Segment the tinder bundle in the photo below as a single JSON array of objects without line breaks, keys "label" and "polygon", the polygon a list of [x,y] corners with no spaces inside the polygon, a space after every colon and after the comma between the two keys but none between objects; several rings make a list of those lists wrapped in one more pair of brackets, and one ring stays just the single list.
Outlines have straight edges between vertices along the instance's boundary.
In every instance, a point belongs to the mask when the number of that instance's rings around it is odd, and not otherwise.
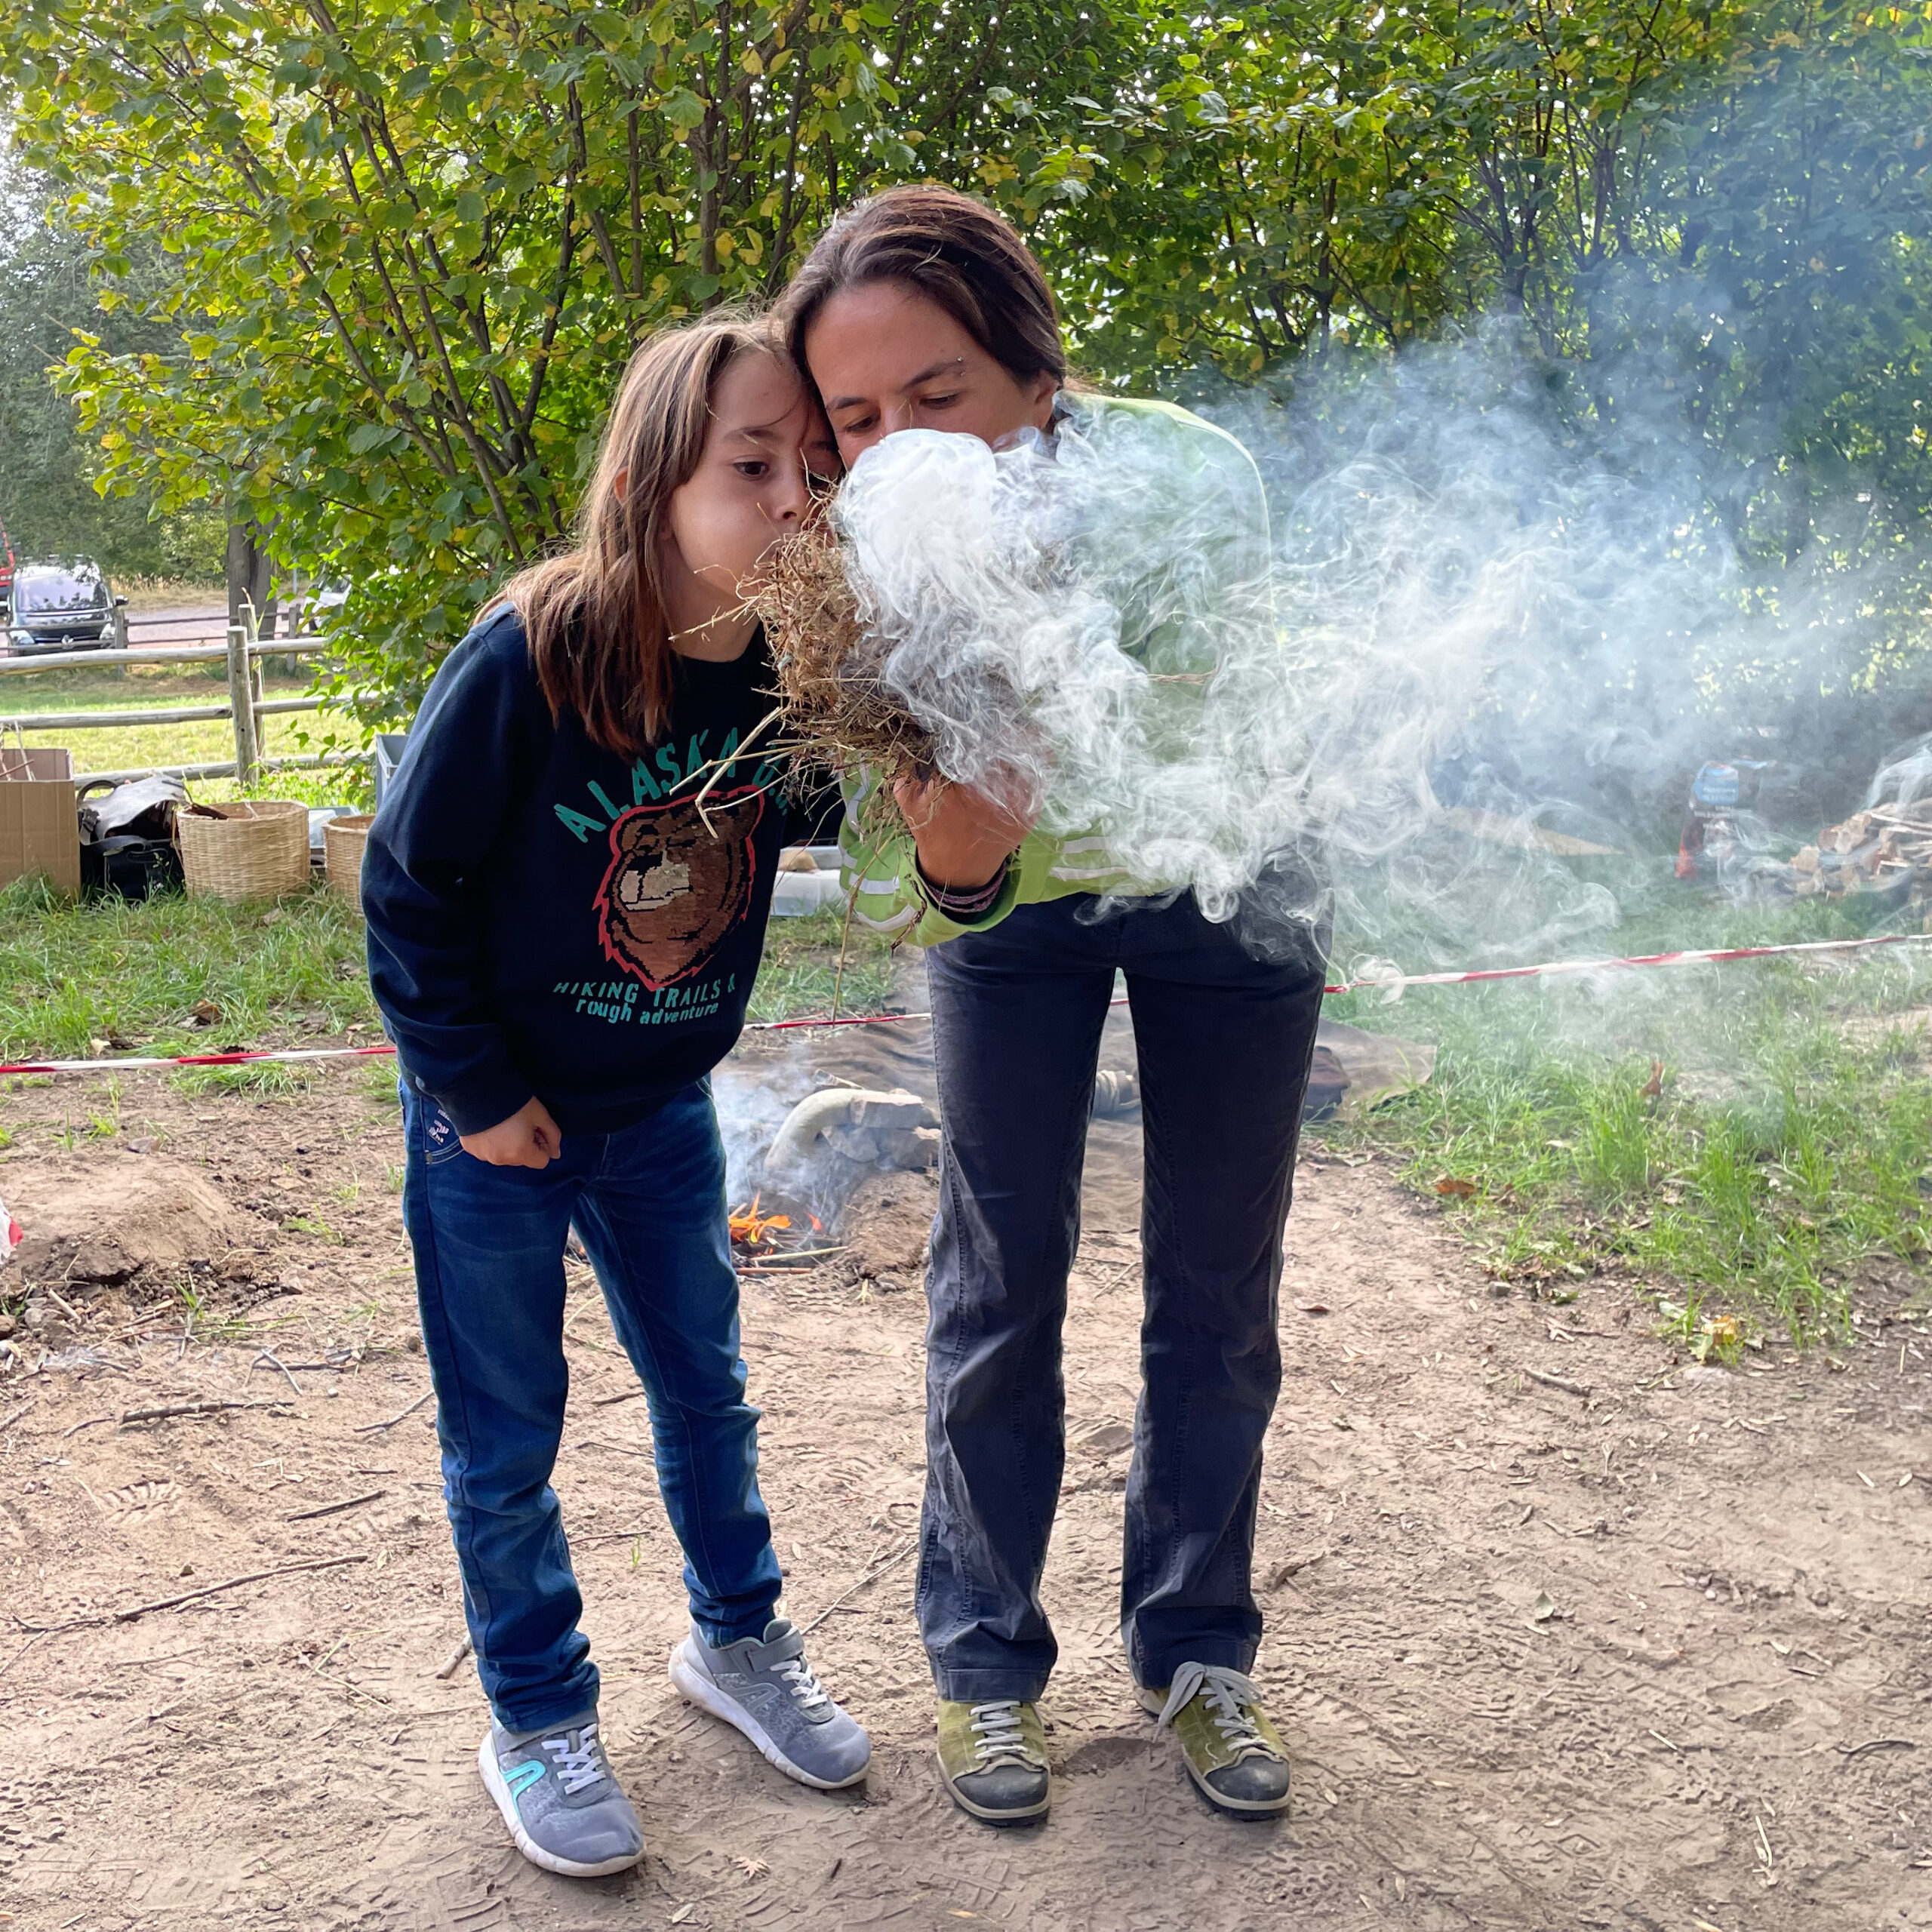
[{"label": "tinder bundle", "polygon": [[788,742],[803,756],[848,776],[864,766],[886,781],[866,792],[891,811],[890,780],[908,772],[974,786],[1031,814],[1049,835],[1091,837],[1113,866],[1149,884],[1186,887],[1225,909],[1283,846],[1294,825],[1300,747],[1271,605],[1266,512],[1254,466],[1231,437],[1165,406],[1081,396],[1051,442],[1032,435],[997,451],[973,437],[914,430],[892,436],[861,457],[819,525],[782,547],[758,599],[777,667]]}]

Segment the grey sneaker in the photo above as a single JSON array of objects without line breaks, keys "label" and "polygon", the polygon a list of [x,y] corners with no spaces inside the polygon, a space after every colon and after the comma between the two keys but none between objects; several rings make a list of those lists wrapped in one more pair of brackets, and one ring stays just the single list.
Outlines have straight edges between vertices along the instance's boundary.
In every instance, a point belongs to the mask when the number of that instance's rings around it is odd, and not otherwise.
[{"label": "grey sneaker", "polygon": [[744,1733],[770,1762],[791,1777],[818,1789],[841,1789],[865,1778],[871,1748],[866,1733],[820,1687],[804,1658],[804,1638],[786,1619],[777,1618],[768,1623],[762,1638],[747,1638],[714,1649],[696,1629],[672,1653],[669,1669],[672,1683],[687,1699]]},{"label": "grey sneaker", "polygon": [[531,1733],[511,1733],[494,1724],[478,1750],[481,1777],[524,1856],[540,1867],[563,1875],[595,1878],[627,1869],[644,1857],[644,1837],[637,1813],[622,1790],[605,1757],[594,1709],[558,1725]]}]

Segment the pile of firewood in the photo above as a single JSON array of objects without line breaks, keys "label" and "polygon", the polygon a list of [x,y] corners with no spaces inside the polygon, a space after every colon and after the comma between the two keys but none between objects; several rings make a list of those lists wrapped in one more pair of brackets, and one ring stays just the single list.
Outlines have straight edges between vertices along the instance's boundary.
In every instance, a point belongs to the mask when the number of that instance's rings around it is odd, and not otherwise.
[{"label": "pile of firewood", "polygon": [[1794,893],[1799,897],[1838,897],[1855,893],[1901,891],[1920,896],[1932,895],[1932,797],[1906,804],[1875,804],[1820,833],[1816,843],[1802,848],[1789,863]]}]

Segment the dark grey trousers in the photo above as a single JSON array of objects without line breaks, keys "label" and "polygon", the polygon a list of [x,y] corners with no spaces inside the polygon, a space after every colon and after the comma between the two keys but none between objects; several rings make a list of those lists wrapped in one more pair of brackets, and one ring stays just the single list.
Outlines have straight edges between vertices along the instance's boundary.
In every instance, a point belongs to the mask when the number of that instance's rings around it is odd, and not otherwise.
[{"label": "dark grey trousers", "polygon": [[1281,1379],[1276,1305],[1300,1112],[1321,1000],[1321,961],[1266,964],[1201,915],[1191,897],[1094,920],[1092,900],[1078,897],[1019,909],[995,927],[941,944],[928,958],[944,1147],[929,1281],[928,1471],[917,1589],[918,1615],[940,1697],[952,1700],[1038,1697],[1057,1654],[1038,1592],[1065,1463],[1061,1334],[1078,1229],[1081,1173],[1100,1040],[1118,968],[1125,973],[1137,1043],[1145,1137],[1143,1379],[1125,1507],[1121,1625],[1135,1680],[1159,1687],[1187,1660],[1251,1669],[1262,1629],[1250,1577],[1263,1438]]}]

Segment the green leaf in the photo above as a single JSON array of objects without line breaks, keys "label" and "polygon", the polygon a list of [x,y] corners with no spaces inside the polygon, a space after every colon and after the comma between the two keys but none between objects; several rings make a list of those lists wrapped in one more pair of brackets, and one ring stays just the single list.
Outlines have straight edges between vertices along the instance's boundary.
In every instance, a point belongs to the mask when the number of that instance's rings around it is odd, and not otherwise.
[{"label": "green leaf", "polygon": [[666,98],[659,109],[667,124],[681,134],[703,124],[706,114],[705,104],[688,88],[678,88]]}]

